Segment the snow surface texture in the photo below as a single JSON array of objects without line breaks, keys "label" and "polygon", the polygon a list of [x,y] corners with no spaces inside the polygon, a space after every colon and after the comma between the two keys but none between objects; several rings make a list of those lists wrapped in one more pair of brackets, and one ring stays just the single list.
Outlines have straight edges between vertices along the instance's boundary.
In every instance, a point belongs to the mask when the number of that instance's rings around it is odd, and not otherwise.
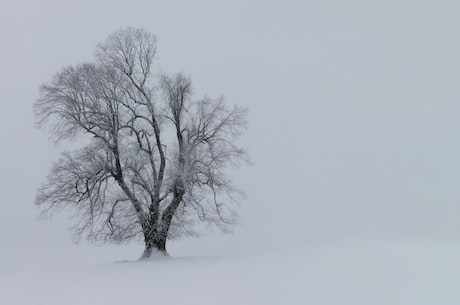
[{"label": "snow surface texture", "polygon": [[158,304],[243,305],[298,304],[389,305],[460,304],[460,244],[452,242],[430,242],[343,243],[339,245],[314,247],[269,254],[227,258],[165,258],[154,261],[140,262],[121,262],[103,265],[60,268],[52,271],[15,273],[4,273],[0,275],[0,304],[35,304],[39,305],[86,304]]}]

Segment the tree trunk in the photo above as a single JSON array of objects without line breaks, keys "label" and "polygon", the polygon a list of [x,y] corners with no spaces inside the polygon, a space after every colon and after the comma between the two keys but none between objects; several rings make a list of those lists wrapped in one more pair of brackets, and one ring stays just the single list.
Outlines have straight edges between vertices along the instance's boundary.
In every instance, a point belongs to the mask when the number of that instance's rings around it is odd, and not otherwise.
[{"label": "tree trunk", "polygon": [[152,257],[159,256],[168,256],[168,254],[166,250],[166,236],[156,237],[156,238],[152,236],[144,239],[145,243],[145,248],[143,253],[140,259],[148,259]]},{"label": "tree trunk", "polygon": [[[159,220],[156,220],[152,223],[151,221],[145,222],[142,226],[144,233],[145,249],[140,259],[148,259],[154,256],[169,256],[166,250],[166,243],[169,230],[173,216],[182,201],[182,198],[185,192],[181,186],[181,183],[176,182],[174,190],[174,196],[172,201],[169,205],[165,210],[162,216]],[[156,221],[161,222],[160,230],[156,229],[158,228]],[[157,219],[155,215],[152,219]]]}]

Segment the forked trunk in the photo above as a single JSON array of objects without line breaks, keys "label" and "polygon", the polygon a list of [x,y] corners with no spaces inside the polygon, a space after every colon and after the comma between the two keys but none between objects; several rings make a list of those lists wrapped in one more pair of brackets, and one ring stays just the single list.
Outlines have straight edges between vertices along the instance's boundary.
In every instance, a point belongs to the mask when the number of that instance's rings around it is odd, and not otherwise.
[{"label": "forked trunk", "polygon": [[163,237],[159,238],[145,238],[145,248],[140,260],[152,258],[158,256],[162,257],[167,256],[169,256],[166,250],[166,237]]},{"label": "forked trunk", "polygon": [[[176,183],[174,191],[174,196],[172,201],[169,205],[165,210],[163,214],[159,220],[155,217],[150,218],[155,220],[153,223],[151,222],[144,223],[143,228],[144,233],[145,249],[141,259],[148,259],[152,257],[159,256],[169,256],[166,250],[166,242],[173,216],[181,202],[184,194],[184,191],[182,187],[178,187],[179,183]],[[161,221],[161,229],[157,229],[158,227],[156,221]]]}]

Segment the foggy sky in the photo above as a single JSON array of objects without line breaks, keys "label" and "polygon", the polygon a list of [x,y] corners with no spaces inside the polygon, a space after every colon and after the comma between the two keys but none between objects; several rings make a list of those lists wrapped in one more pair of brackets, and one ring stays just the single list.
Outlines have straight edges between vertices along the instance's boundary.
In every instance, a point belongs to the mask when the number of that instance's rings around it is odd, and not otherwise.
[{"label": "foggy sky", "polygon": [[357,238],[365,239],[422,238],[458,238],[460,231],[460,138],[460,102],[460,43],[458,37],[460,5],[453,1],[209,1],[43,1],[0,2],[0,102],[0,170],[1,191],[0,210],[0,269],[72,254],[76,259],[79,250],[91,255],[94,248],[72,246],[69,220],[63,216],[41,224],[36,220],[37,210],[33,203],[35,192],[46,176],[51,163],[66,146],[52,146],[45,132],[35,129],[31,106],[38,96],[38,87],[64,66],[93,60],[94,47],[115,30],[128,26],[141,27],[159,35],[157,71],[182,72],[191,75],[196,96],[224,94],[228,102],[248,106],[250,113],[250,127],[241,141],[249,150],[254,166],[233,172],[236,182],[246,190],[249,198],[240,205],[244,222],[231,237],[205,238],[199,242],[187,240],[176,245],[178,254],[200,248],[204,252],[235,247],[270,248]]}]

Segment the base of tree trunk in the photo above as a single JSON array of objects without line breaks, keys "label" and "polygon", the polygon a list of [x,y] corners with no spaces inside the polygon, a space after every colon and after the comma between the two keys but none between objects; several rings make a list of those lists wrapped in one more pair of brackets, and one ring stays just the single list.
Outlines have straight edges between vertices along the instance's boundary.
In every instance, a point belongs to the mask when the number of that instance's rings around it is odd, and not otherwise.
[{"label": "base of tree trunk", "polygon": [[161,249],[154,247],[146,247],[141,257],[140,256],[140,260],[147,260],[151,259],[160,258],[169,257],[169,255],[165,249]]}]

